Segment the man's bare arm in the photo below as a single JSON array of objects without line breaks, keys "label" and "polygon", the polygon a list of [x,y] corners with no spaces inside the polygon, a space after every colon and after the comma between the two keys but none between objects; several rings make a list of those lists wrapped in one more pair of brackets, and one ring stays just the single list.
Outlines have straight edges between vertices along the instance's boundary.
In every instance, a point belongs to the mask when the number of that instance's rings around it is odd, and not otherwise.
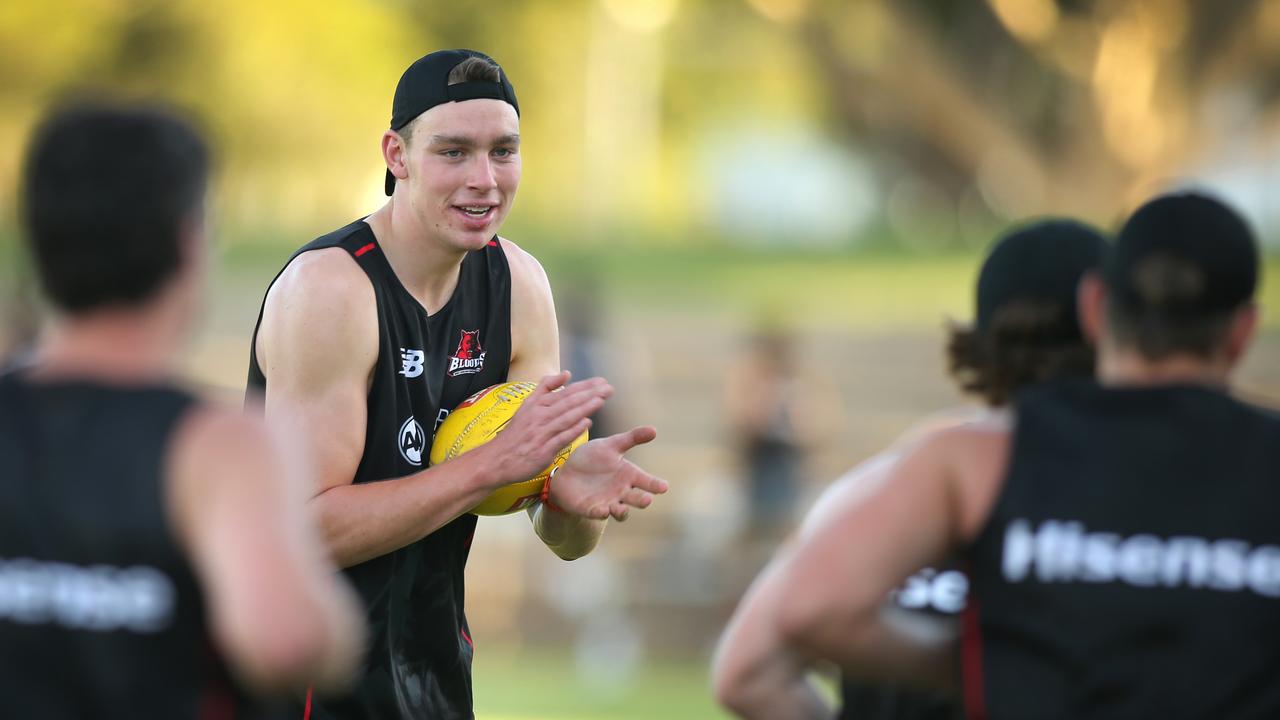
[{"label": "man's bare arm", "polygon": [[779,609],[787,598],[787,572],[796,555],[828,533],[837,532],[845,517],[883,485],[896,454],[887,451],[860,465],[833,483],[810,508],[799,530],[760,574],[741,600],[720,641],[713,662],[713,685],[718,701],[733,713],[747,720],[774,718],[814,719],[831,717],[832,711],[808,678],[811,655],[787,642],[778,625]]},{"label": "man's bare arm", "polygon": [[824,720],[833,716],[833,710],[819,693],[808,676],[807,658],[785,643],[775,623],[780,597],[786,590],[779,585],[781,565],[789,550],[784,547],[779,558],[765,568],[744,596],[719,643],[713,660],[712,681],[715,697],[722,706],[744,720]]},{"label": "man's bare arm", "polygon": [[955,682],[953,647],[948,638],[931,638],[902,632],[883,612],[884,598],[911,573],[942,558],[979,527],[990,507],[1002,476],[1007,432],[975,424],[931,433],[887,467],[887,476],[875,491],[824,520],[824,530],[813,534],[788,561],[779,581],[788,590],[779,607],[776,623],[785,642],[812,657],[834,661],[849,675],[902,680],[948,688]]},{"label": "man's bare arm", "polygon": [[313,683],[320,691],[339,689],[351,679],[362,651],[364,633],[361,608],[352,592],[324,559],[312,519],[305,506],[304,471],[261,420],[220,409],[195,410],[181,425],[169,460],[167,503],[177,537],[189,553],[207,597],[214,641],[244,680],[263,690],[299,689]]},{"label": "man's bare arm", "polygon": [[343,250],[309,251],[292,262],[269,292],[255,352],[267,378],[266,416],[300,432],[316,470],[311,503],[318,516],[322,535],[336,564],[346,567],[377,557],[417,541],[472,508],[496,487],[537,474],[555,454],[587,426],[586,418],[601,406],[611,390],[602,380],[575,383],[556,393],[549,392],[567,382],[567,376],[551,375],[521,409],[505,431],[492,442],[453,461],[399,478],[356,484],[352,483],[364,449],[369,382],[378,351],[376,306],[371,283]]}]

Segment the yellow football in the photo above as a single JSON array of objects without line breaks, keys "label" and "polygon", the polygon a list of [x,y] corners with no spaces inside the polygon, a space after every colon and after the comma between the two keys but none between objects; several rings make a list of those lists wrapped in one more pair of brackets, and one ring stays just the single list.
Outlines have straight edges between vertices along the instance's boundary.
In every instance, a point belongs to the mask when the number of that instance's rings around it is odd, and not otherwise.
[{"label": "yellow football", "polygon": [[[490,441],[505,427],[522,403],[537,387],[530,382],[512,382],[490,386],[465,400],[447,416],[436,432],[430,454],[430,465],[438,465]],[[470,511],[474,514],[492,516],[509,514],[528,507],[538,501],[543,487],[551,471],[565,462],[572,451],[588,441],[588,433],[584,432],[559,452],[550,465],[533,478],[499,487]]]}]

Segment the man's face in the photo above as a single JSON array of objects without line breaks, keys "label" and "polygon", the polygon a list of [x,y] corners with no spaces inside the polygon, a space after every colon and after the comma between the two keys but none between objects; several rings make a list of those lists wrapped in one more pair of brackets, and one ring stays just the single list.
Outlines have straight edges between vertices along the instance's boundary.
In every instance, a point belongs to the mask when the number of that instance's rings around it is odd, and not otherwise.
[{"label": "man's face", "polygon": [[397,196],[405,189],[414,213],[429,232],[449,247],[465,251],[481,248],[497,233],[512,204],[521,176],[518,117],[513,107],[502,100],[477,99],[443,104],[424,112],[416,120],[406,158],[409,176],[407,183],[400,181]]}]

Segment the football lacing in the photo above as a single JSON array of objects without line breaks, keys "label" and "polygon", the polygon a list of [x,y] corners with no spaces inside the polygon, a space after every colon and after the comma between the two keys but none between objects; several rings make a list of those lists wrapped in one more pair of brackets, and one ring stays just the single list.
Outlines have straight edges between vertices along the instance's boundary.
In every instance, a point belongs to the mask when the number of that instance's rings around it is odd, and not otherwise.
[{"label": "football lacing", "polygon": [[[496,393],[497,399],[503,402],[511,402],[525,398],[536,388],[536,384],[531,382],[518,382],[509,384]],[[475,425],[487,416],[498,405],[494,404],[470,420],[457,436],[445,454],[445,460],[451,459],[459,454],[464,440]]]}]

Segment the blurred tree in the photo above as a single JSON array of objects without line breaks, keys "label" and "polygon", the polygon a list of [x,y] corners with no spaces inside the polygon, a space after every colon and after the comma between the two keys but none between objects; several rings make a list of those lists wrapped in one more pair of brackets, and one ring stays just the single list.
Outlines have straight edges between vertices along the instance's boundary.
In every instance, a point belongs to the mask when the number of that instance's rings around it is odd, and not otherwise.
[{"label": "blurred tree", "polygon": [[1241,138],[1241,131],[1267,114],[1274,117],[1280,92],[1280,4],[1274,0],[1226,0],[1211,3],[1182,0],[932,0],[822,0],[809,9],[797,31],[825,81],[831,112],[840,128],[874,152],[888,172],[929,178],[955,197],[974,187],[997,214],[1012,217],[1050,210],[1109,220],[1127,201]]},{"label": "blurred tree", "polygon": [[522,99],[525,172],[513,235],[608,241],[623,236],[687,238],[728,233],[717,214],[728,183],[757,170],[790,180],[813,170],[795,148],[828,147],[832,135],[873,161],[883,196],[863,200],[889,217],[916,221],[970,215],[991,223],[1040,211],[1073,212],[1106,222],[1157,181],[1202,166],[1207,159],[1262,156],[1240,145],[1276,137],[1280,99],[1280,0],[712,0],[460,0],[450,4],[400,0],[273,0],[11,0],[0,3],[0,228],[11,226],[19,152],[27,130],[45,104],[69,88],[95,86],[169,98],[194,109],[207,123],[219,148],[223,228],[296,244],[308,234],[373,209],[382,199],[378,137],[386,126],[394,84],[406,64],[433,48],[466,46],[488,51],[509,69]]}]

